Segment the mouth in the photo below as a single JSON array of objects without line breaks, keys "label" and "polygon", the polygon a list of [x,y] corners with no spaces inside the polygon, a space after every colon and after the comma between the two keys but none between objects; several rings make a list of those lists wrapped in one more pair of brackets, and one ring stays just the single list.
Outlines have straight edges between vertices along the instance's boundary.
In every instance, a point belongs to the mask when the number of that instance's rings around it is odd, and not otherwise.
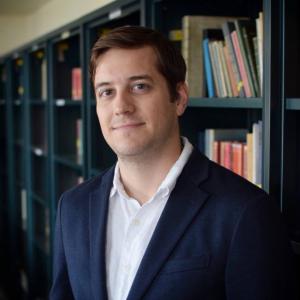
[{"label": "mouth", "polygon": [[144,125],[146,123],[140,122],[129,122],[131,123],[128,123],[113,125],[112,128],[114,130],[131,129],[137,128]]}]

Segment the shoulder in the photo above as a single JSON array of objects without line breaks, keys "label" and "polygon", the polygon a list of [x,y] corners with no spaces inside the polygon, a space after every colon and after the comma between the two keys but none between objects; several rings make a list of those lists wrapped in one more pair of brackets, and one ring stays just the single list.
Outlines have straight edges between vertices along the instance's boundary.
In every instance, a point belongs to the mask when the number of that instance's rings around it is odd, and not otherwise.
[{"label": "shoulder", "polygon": [[[255,202],[269,200],[268,194],[263,190],[242,177],[237,175],[229,170],[215,163],[196,150],[195,149],[187,166],[186,176],[189,176],[191,180],[193,180],[197,187],[206,192],[209,196],[210,205],[216,205],[215,209],[221,210],[225,212],[232,210],[240,213],[250,205],[254,205]],[[265,201],[270,202],[272,201]]]},{"label": "shoulder", "polygon": [[82,205],[86,205],[85,204],[89,198],[90,194],[95,192],[104,184],[108,184],[112,178],[113,176],[114,170],[114,166],[104,171],[98,175],[85,181],[82,183],[66,191],[61,195],[60,200],[60,204],[61,206],[63,201],[63,205],[76,205],[77,209],[78,208]]}]

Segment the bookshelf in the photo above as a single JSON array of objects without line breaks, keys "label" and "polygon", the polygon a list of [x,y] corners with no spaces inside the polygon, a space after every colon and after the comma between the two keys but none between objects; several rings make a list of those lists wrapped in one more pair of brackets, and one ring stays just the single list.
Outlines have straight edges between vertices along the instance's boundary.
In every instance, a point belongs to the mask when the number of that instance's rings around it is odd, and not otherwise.
[{"label": "bookshelf", "polygon": [[6,147],[7,141],[7,131],[6,122],[7,118],[6,110],[7,100],[5,87],[7,82],[7,73],[6,66],[4,62],[0,61],[0,123],[1,121],[0,130],[0,142],[3,147],[0,156],[0,164],[1,168],[0,173],[0,191],[1,195],[0,212],[0,235],[3,237],[0,241],[0,255],[1,259],[0,262],[2,266],[0,273],[0,281],[6,283],[5,279],[9,266],[5,258],[8,256],[9,252],[7,240],[9,235],[5,228],[9,228],[7,213],[8,213],[8,199],[7,188],[8,190],[7,157]]},{"label": "bookshelf", "polygon": [[208,129],[244,129],[252,132],[254,122],[262,121],[262,187],[271,194],[280,207],[287,222],[299,269],[300,245],[300,214],[298,178],[300,165],[297,155],[299,148],[299,130],[300,91],[296,81],[300,60],[300,44],[294,37],[299,35],[299,5],[296,0],[217,1],[202,2],[191,0],[176,2],[168,0],[118,0],[106,6],[34,41],[0,59],[0,140],[7,146],[1,156],[1,180],[0,187],[2,194],[0,206],[1,221],[8,230],[2,233],[1,248],[4,270],[1,274],[6,290],[17,299],[46,299],[51,282],[53,234],[58,200],[63,191],[101,172],[114,163],[117,159],[105,142],[100,130],[95,110],[95,98],[88,76],[89,53],[93,44],[98,37],[113,28],[122,25],[145,25],[159,30],[172,39],[177,47],[181,47],[183,17],[189,15],[223,16],[257,18],[260,11],[264,13],[264,47],[263,66],[264,70],[262,94],[258,97],[207,97],[207,94],[190,98],[188,109],[180,120],[183,135],[187,136],[195,145],[199,145],[199,134]]},{"label": "bookshelf", "polygon": [[[299,132],[300,128],[299,117],[300,89],[296,79],[298,73],[300,62],[300,40],[294,38],[300,34],[299,28],[300,4],[296,1],[289,1],[282,6],[284,12],[289,12],[289,18],[286,14],[283,18],[284,30],[284,45],[285,54],[282,61],[283,68],[282,79],[284,83],[282,93],[284,97],[282,119],[282,148],[281,181],[281,203],[282,211],[287,221],[290,237],[296,255],[296,268],[300,271],[300,217],[299,186],[297,179],[299,175],[300,168],[299,161]],[[297,283],[300,279],[300,272],[297,272]]]}]

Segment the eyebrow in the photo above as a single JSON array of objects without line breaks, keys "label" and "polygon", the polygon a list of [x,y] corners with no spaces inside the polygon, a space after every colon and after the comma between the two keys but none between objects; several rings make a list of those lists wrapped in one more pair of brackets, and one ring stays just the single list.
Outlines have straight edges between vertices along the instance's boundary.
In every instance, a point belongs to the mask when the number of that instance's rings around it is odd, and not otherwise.
[{"label": "eyebrow", "polygon": [[[147,80],[148,80],[152,82],[153,82],[153,81],[152,77],[146,74],[140,74],[142,75],[138,75],[130,76],[128,79],[128,81]],[[113,83],[111,82],[100,82],[95,85],[95,89],[97,89],[103,86],[111,85]]]}]

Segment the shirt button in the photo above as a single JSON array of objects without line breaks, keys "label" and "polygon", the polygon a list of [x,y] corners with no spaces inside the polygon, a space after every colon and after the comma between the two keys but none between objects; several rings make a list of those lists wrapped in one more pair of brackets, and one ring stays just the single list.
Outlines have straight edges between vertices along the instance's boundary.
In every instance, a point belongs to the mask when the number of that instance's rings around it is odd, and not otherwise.
[{"label": "shirt button", "polygon": [[132,224],[136,226],[140,225],[140,220],[137,219],[133,219]]}]

